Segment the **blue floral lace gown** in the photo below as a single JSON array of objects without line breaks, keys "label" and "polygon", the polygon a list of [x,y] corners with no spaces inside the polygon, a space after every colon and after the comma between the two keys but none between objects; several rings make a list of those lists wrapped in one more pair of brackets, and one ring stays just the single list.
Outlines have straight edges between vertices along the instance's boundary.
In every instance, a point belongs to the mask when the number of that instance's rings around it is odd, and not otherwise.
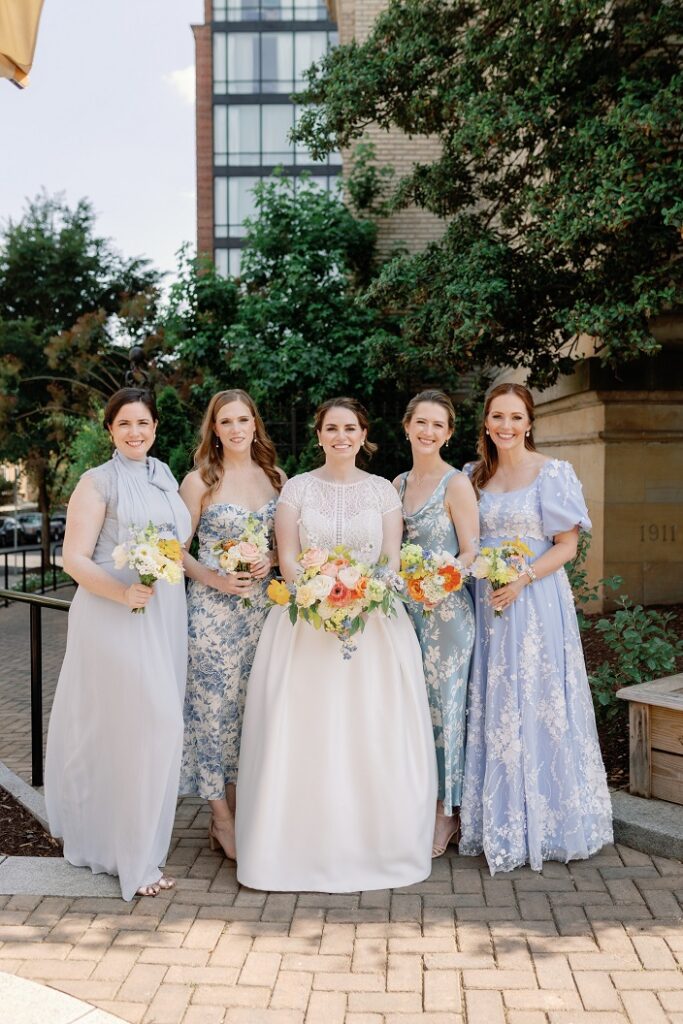
[{"label": "blue floral lace gown", "polygon": [[[188,590],[189,654],[188,677],[185,701],[185,737],[181,776],[181,793],[198,795],[206,799],[221,799],[225,794],[225,784],[236,784],[243,714],[247,684],[257,644],[269,607],[266,595],[268,579],[254,583],[249,594],[251,607],[245,606],[241,597],[221,593],[194,580],[190,581]],[[198,527],[199,562],[212,565],[211,549],[218,541],[241,536],[251,515],[266,527],[271,548],[273,543],[273,521],[276,499],[272,500],[255,513],[233,503],[219,503],[208,506],[201,515]]]},{"label": "blue floral lace gown", "polygon": [[[463,780],[467,684],[475,632],[472,598],[466,589],[452,594],[426,616],[419,605],[409,602],[407,608],[416,630],[422,651],[424,671],[431,714],[438,768],[438,798],[443,801],[445,814],[449,815],[460,805]],[[451,518],[445,507],[446,488],[453,475],[460,471],[454,469],[446,473],[428,500],[412,514],[404,513],[404,540],[432,550],[444,550],[456,556],[459,552],[458,538]],[[399,494],[403,502],[407,477],[406,472],[401,479]]]},{"label": "blue floral lace gown", "polygon": [[[537,871],[545,860],[567,861],[589,857],[612,840],[611,805],[598,741],[594,714],[572,594],[564,567],[524,588],[512,605],[497,618],[490,604],[491,587],[487,581],[475,582],[476,637],[468,701],[468,718],[460,854],[485,853],[491,872],[511,870],[527,862]],[[591,528],[580,484],[569,462],[548,459],[532,485],[510,493],[480,493],[481,546],[492,546],[519,536],[539,556],[551,547],[554,535],[576,527]]]}]

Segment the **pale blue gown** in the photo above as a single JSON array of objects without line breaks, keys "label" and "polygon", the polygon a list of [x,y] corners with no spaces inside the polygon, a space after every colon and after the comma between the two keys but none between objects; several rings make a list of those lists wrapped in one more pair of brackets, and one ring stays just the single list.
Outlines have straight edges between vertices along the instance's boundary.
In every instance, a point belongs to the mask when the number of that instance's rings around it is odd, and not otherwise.
[{"label": "pale blue gown", "polygon": [[[418,604],[409,601],[407,608],[416,630],[422,651],[424,671],[431,714],[438,769],[438,798],[443,801],[445,815],[449,815],[460,805],[463,779],[467,684],[475,630],[472,598],[466,589],[452,594],[426,616]],[[446,488],[451,478],[460,471],[453,469],[446,473],[428,500],[412,514],[404,513],[404,540],[434,551],[444,550],[455,556],[459,553],[458,538],[451,518],[445,506]],[[405,492],[407,472],[401,478],[399,493],[403,502]]]},{"label": "pale blue gown", "polygon": [[[544,860],[566,861],[588,857],[613,840],[611,808],[572,593],[564,567],[524,588],[518,598],[497,618],[490,604],[491,588],[487,580],[475,582],[476,637],[468,699],[468,715],[460,854],[472,855],[485,853],[491,872],[511,870],[528,862],[533,869],[540,870]],[[481,547],[520,537],[539,557],[552,546],[554,536],[578,526],[586,530],[591,526],[580,484],[570,463],[554,459],[545,462],[533,484],[509,493],[480,493]]]},{"label": "pale blue gown", "polygon": [[[192,579],[188,587],[189,659],[184,713],[185,735],[180,788],[181,793],[197,795],[210,800],[224,798],[226,784],[236,784],[246,688],[257,645],[269,607],[266,591],[270,576],[262,581],[255,581],[248,595],[251,607],[247,607],[240,596],[226,594]],[[198,525],[199,561],[212,566],[215,558],[210,551],[215,544],[228,538],[240,538],[251,516],[267,530],[269,546],[273,548],[273,521],[276,502],[274,497],[255,513],[232,503],[213,503],[202,512]]]}]

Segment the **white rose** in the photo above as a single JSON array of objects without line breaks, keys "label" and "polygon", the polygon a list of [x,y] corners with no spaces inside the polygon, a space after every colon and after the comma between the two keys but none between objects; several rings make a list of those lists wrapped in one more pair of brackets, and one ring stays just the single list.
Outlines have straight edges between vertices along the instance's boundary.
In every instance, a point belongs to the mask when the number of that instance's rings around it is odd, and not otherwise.
[{"label": "white rose", "polygon": [[318,599],[311,585],[311,581],[310,581],[299,586],[296,592],[296,603],[299,607],[308,608],[318,600]]},{"label": "white rose", "polygon": [[325,575],[319,574],[309,580],[307,586],[315,595],[316,600],[324,599],[328,596],[335,583],[334,579]]},{"label": "white rose", "polygon": [[356,585],[361,577],[361,573],[359,569],[354,566],[346,566],[339,570],[338,577],[339,581],[346,587],[349,589],[353,589]]}]

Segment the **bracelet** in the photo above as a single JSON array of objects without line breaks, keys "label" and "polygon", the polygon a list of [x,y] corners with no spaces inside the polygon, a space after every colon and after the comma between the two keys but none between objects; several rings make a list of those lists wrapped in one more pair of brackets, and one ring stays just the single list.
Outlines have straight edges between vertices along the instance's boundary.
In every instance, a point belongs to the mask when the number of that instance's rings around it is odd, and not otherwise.
[{"label": "bracelet", "polygon": [[522,574],[526,574],[528,577],[531,584],[537,580],[537,575],[531,564],[527,563],[522,571]]}]

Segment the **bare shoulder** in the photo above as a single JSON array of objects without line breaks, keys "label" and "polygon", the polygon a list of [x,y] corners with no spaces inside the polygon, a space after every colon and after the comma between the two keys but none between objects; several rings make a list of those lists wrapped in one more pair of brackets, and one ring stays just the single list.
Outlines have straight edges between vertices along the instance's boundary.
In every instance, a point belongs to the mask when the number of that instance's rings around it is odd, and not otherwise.
[{"label": "bare shoulder", "polygon": [[198,470],[193,470],[185,476],[180,486],[180,492],[191,497],[200,497],[206,489],[206,485],[202,479]]},{"label": "bare shoulder", "polygon": [[393,479],[392,484],[397,491],[399,491],[403,478],[405,474],[404,473],[400,473]]},{"label": "bare shoulder", "polygon": [[283,485],[287,482],[288,478],[286,474],[280,466],[275,466],[276,470],[279,476],[281,484]]},{"label": "bare shoulder", "polygon": [[447,483],[446,492],[448,496],[459,496],[468,495],[474,493],[473,485],[468,475],[461,471],[456,471],[451,477]]}]

